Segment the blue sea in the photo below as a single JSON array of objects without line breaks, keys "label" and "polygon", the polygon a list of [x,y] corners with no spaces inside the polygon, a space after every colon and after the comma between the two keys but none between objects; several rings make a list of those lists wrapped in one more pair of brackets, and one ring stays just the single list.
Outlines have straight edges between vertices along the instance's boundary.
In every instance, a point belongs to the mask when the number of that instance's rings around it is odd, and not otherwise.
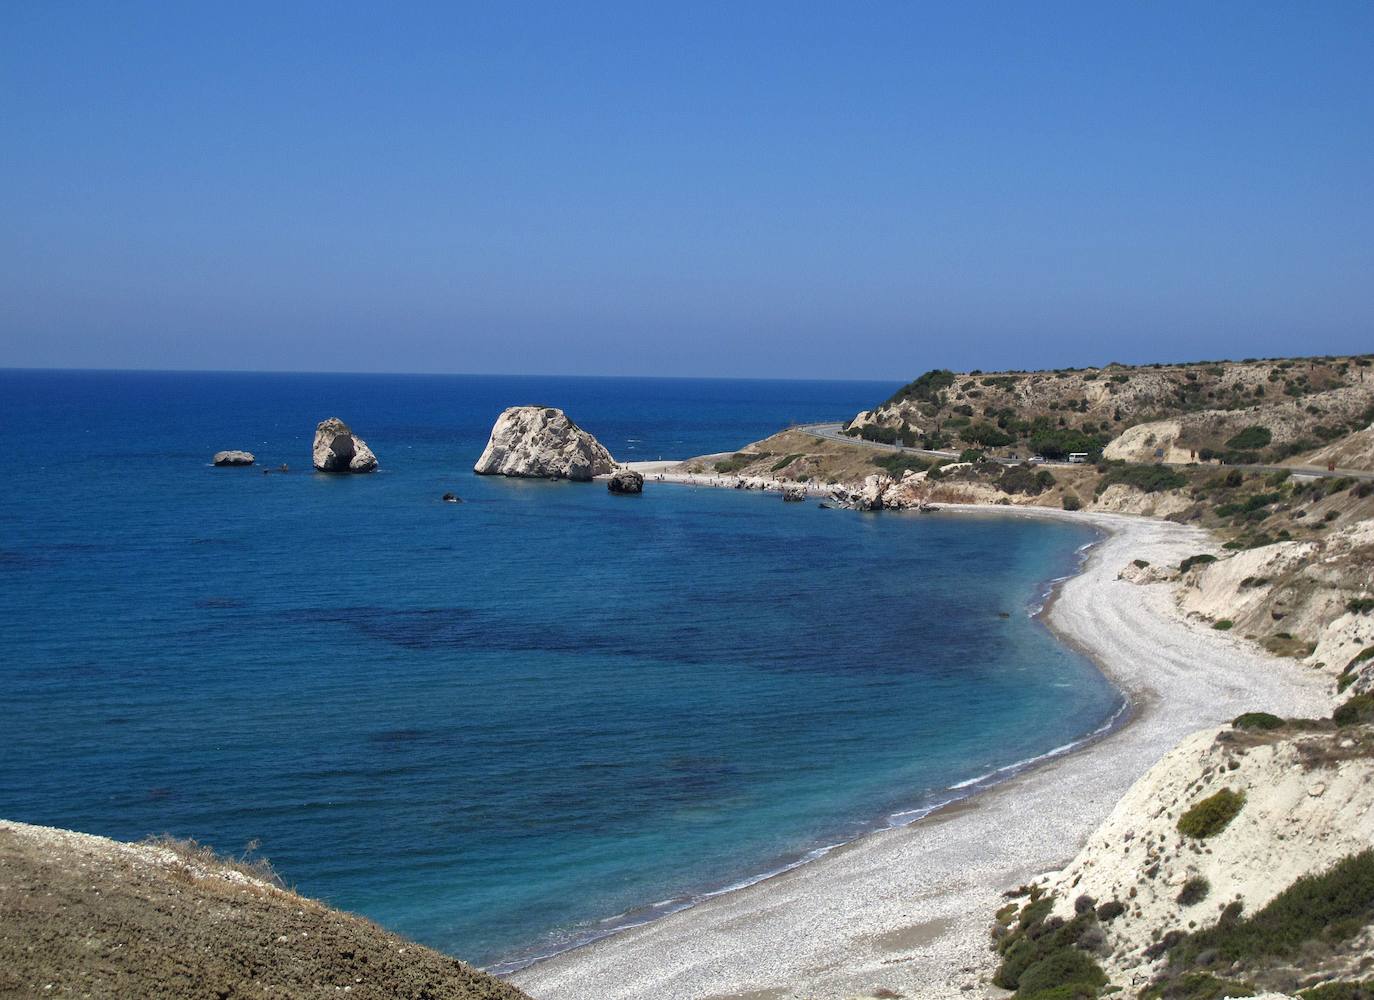
[{"label": "blue sea", "polygon": [[[1072,572],[1092,534],[1078,525],[1006,518],[856,513],[781,502],[776,495],[650,484],[641,497],[610,496],[603,485],[477,478],[470,470],[499,411],[517,403],[558,405],[626,461],[734,450],[793,422],[843,419],[891,393],[896,383],[549,378],[0,371],[0,618],[6,635],[0,675],[0,816],[130,839],[167,831],[235,854],[253,841],[289,884],[428,944],[500,971],[796,863],[868,830],[906,821],[1016,765],[1086,737],[1120,711],[1122,699],[1087,660],[1056,642],[1034,613],[1052,580]],[[379,473],[331,478],[309,470],[313,425],[330,415],[343,417],[380,457]],[[254,450],[258,469],[212,469],[215,450]]]}]

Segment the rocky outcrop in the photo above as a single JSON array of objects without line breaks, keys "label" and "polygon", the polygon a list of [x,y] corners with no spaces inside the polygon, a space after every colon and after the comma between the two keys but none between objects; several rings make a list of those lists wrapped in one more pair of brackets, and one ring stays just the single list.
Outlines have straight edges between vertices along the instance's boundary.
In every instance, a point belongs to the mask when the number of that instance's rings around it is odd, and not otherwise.
[{"label": "rocky outcrop", "polygon": [[250,466],[254,464],[255,458],[252,453],[240,450],[218,451],[213,457],[213,465],[217,467]]},{"label": "rocky outcrop", "polygon": [[639,494],[643,492],[644,478],[641,473],[628,469],[621,469],[613,473],[608,481],[608,491],[617,494]]},{"label": "rocky outcrop", "polygon": [[354,435],[348,425],[335,416],[318,423],[313,444],[313,466],[320,471],[335,473],[366,473],[374,471],[378,464],[376,457],[363,440]]},{"label": "rocky outcrop", "polygon": [[784,502],[804,502],[807,497],[807,492],[804,486],[797,485],[795,486],[785,486],[782,491],[782,494]]},{"label": "rocky outcrop", "polygon": [[836,505],[856,510],[875,511],[884,509],[903,510],[919,509],[926,505],[928,498],[928,481],[926,473],[907,471],[899,480],[882,474],[866,476],[862,482],[837,484],[831,488],[831,497]]},{"label": "rocky outcrop", "polygon": [[616,462],[596,438],[570,420],[562,410],[550,407],[519,406],[508,408],[499,416],[493,428],[487,445],[474,467],[476,474],[585,481],[616,471]]},{"label": "rocky outcrop", "polygon": [[[1367,848],[1374,839],[1374,732],[1362,725],[1344,728],[1312,723],[1271,730],[1210,729],[1188,737],[1138,780],[1067,868],[1047,878],[1045,888],[1054,895],[1054,915],[1072,920],[1076,901],[1085,896],[1099,906],[1114,903],[1120,914],[1103,923],[1097,958],[1124,996],[1134,996],[1168,964],[1162,949],[1149,950],[1165,931],[1215,925],[1225,904],[1240,900],[1243,914],[1253,914],[1301,876],[1324,871],[1339,860]],[[1220,831],[1201,840],[1181,834],[1178,821],[1188,810],[1224,790],[1245,796],[1237,814]]]}]

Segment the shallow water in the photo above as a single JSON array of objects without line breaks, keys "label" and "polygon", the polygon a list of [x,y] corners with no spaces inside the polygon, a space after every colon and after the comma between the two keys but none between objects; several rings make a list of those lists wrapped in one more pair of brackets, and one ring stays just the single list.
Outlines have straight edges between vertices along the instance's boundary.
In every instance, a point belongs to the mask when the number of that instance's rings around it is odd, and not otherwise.
[{"label": "shallow water", "polygon": [[[948,796],[947,788],[1083,737],[1119,708],[1120,698],[1087,661],[1056,643],[1030,612],[1091,536],[1082,526],[1033,520],[851,514],[749,493],[650,485],[643,497],[611,497],[602,486],[480,479],[469,472],[496,412],[516,402],[560,404],[623,459],[670,457],[733,449],[792,421],[841,419],[892,391],[886,384],[716,381],[0,372],[0,435],[9,463],[0,483],[0,609],[8,638],[0,679],[0,816],[128,838],[166,831],[234,850],[255,839],[290,884],[484,965],[517,962],[762,873]],[[307,473],[314,421],[337,412],[379,453],[381,473],[337,479]],[[290,475],[206,466],[213,450],[243,446]],[[446,489],[467,502],[441,504]]]}]

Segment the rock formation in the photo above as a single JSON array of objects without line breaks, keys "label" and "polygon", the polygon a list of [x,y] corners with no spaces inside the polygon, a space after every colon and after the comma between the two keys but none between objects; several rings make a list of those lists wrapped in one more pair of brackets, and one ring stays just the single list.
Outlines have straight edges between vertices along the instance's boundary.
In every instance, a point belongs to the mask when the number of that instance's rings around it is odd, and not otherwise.
[{"label": "rock formation", "polygon": [[639,494],[643,492],[644,477],[638,472],[627,469],[621,469],[613,473],[608,482],[608,492],[622,494]]},{"label": "rock formation", "polygon": [[589,433],[579,427],[560,409],[536,406],[519,406],[506,409],[497,419],[486,447],[474,467],[477,474],[585,481],[615,471],[616,463],[605,447]]},{"label": "rock formation", "polygon": [[804,486],[784,486],[782,493],[784,502],[802,502],[806,500],[807,494]]},{"label": "rock formation", "polygon": [[374,471],[377,467],[377,459],[363,440],[355,436],[347,425],[338,417],[331,417],[318,424],[313,445],[313,463],[317,470],[335,473],[365,473]]},{"label": "rock formation", "polygon": [[218,451],[213,457],[213,465],[218,467],[233,466],[250,466],[254,464],[255,458],[252,453],[240,450]]}]

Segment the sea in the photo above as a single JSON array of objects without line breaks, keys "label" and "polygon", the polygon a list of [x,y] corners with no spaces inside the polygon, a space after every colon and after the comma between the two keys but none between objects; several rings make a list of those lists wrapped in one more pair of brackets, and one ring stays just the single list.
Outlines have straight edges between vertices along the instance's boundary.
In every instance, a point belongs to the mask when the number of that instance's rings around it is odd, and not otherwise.
[{"label": "sea", "polygon": [[[0,371],[0,625],[0,817],[130,839],[165,833],[269,861],[289,886],[499,973],[771,875],[875,829],[904,823],[1098,733],[1123,711],[1123,699],[1086,658],[1057,641],[1037,614],[1055,580],[1073,573],[1095,535],[1082,525],[1033,519],[857,512],[783,503],[776,494],[649,483],[641,496],[611,496],[603,485],[477,477],[471,469],[500,410],[519,403],[559,406],[624,461],[731,452],[793,423],[844,419],[888,396],[897,383],[553,377],[27,371]],[[343,417],[380,457],[376,474],[338,477],[311,471],[312,430],[326,416]],[[256,468],[213,468],[209,459],[221,448],[254,451]]]}]

